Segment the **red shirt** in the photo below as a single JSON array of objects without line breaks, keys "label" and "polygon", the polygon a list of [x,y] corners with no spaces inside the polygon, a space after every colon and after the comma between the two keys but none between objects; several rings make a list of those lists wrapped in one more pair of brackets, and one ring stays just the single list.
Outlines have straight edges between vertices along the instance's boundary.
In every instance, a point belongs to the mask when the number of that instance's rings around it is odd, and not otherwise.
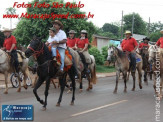
[{"label": "red shirt", "polygon": [[138,46],[138,44],[136,40],[134,38],[130,37],[129,39],[124,39],[122,42],[121,46],[124,52],[125,51],[129,51],[129,52],[133,51],[136,46]]},{"label": "red shirt", "polygon": [[160,48],[163,48],[163,37],[161,37],[156,43],[157,46],[160,46]]},{"label": "red shirt", "polygon": [[85,44],[89,44],[88,38],[84,39],[77,39],[76,43],[78,48],[84,48],[85,46]]},{"label": "red shirt", "polygon": [[146,43],[140,43],[139,45],[139,49],[140,47],[141,49],[145,46],[147,46],[149,49],[149,45]]},{"label": "red shirt", "polygon": [[[16,38],[12,35],[10,36],[4,40],[3,48],[4,47],[7,49],[5,50],[10,50],[13,43],[14,44],[18,43],[16,42]],[[16,45],[15,46],[13,49],[17,49]]]},{"label": "red shirt", "polygon": [[71,47],[70,48],[74,47],[77,39],[75,38],[73,39],[67,38],[67,47]]}]

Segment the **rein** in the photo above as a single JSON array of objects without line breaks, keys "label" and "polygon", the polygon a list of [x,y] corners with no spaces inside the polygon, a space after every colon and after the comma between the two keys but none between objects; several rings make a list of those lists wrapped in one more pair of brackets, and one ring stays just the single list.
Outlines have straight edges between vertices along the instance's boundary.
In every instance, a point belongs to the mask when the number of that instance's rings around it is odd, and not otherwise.
[{"label": "rein", "polygon": [[[33,55],[33,56],[37,58],[38,57],[42,54],[44,53],[44,44],[42,43],[43,44],[42,48],[38,51],[33,49],[33,48],[29,46],[28,48],[34,52]],[[39,47],[40,47],[40,46],[39,45]]]}]

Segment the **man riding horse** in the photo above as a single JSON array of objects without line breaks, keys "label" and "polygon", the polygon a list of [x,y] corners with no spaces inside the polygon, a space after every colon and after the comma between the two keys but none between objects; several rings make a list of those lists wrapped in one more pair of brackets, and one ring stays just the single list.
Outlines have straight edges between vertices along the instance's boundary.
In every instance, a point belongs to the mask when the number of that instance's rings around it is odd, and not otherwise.
[{"label": "man riding horse", "polygon": [[15,60],[14,61],[13,64],[15,68],[15,75],[17,78],[19,70],[19,68],[18,70],[19,65],[17,51],[16,52],[17,48],[16,45],[17,43],[16,38],[12,35],[11,34],[12,31],[8,29],[6,29],[3,31],[5,36],[6,37],[4,41],[3,48],[0,49],[7,51],[5,52],[7,52],[11,55],[11,59]]},{"label": "man riding horse", "polygon": [[136,40],[132,37],[130,36],[132,36],[131,31],[128,31],[128,29],[125,33],[125,37],[126,37],[122,42],[121,46],[123,51],[125,52],[129,52],[129,56],[131,61],[130,65],[131,67],[131,71],[134,72],[135,72],[136,68],[136,49],[138,48],[138,44]]},{"label": "man riding horse", "polygon": [[143,42],[139,44],[140,55],[142,52],[143,47],[148,47],[149,49],[149,44],[147,43],[151,40],[147,37],[145,38],[143,38]]}]

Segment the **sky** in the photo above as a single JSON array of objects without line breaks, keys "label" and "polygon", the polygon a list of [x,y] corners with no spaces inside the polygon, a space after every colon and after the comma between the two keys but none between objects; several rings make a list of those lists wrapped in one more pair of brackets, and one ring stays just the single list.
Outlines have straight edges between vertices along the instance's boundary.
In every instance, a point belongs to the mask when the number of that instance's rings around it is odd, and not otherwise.
[{"label": "sky", "polygon": [[[88,20],[88,21],[92,21],[97,27],[101,27],[106,23],[118,22],[119,23],[121,22],[122,14],[122,10],[124,14],[124,15],[133,13],[134,12],[140,14],[144,21],[148,22],[150,16],[150,19],[151,23],[161,21],[163,24],[163,0],[79,0],[75,0],[78,4],[79,1],[85,6],[81,9],[81,11],[85,11],[88,14],[90,12],[95,15],[94,16],[93,18]],[[33,0],[3,0],[0,5],[0,21],[1,29],[6,28],[10,28],[10,19],[4,19],[3,16],[5,13],[6,8],[11,7],[13,7],[14,3],[15,2],[19,2],[17,3],[22,4],[23,2],[27,3]],[[25,13],[27,9],[23,8],[16,8],[17,15],[18,14]],[[12,26],[14,29],[19,21],[17,20],[19,19],[12,19],[13,24],[12,25]],[[72,2],[73,0],[65,0],[65,2]]]}]

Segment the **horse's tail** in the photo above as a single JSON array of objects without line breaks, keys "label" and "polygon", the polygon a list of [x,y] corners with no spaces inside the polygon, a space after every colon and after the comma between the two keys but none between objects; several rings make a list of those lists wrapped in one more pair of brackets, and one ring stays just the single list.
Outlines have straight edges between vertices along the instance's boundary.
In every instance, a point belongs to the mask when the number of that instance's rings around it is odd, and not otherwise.
[{"label": "horse's tail", "polygon": [[93,84],[96,84],[97,80],[96,73],[96,65],[94,65],[93,70]]}]

